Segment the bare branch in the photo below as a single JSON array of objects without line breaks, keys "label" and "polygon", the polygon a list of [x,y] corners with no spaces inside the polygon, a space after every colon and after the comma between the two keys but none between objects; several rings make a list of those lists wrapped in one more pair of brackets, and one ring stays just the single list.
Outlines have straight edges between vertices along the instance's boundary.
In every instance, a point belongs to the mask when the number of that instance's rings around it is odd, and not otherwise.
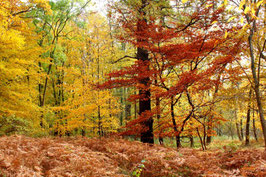
[{"label": "bare branch", "polygon": [[138,59],[138,58],[126,55],[124,57],[120,58],[117,60],[112,62],[111,64],[113,64],[117,63],[126,58],[137,59]]}]

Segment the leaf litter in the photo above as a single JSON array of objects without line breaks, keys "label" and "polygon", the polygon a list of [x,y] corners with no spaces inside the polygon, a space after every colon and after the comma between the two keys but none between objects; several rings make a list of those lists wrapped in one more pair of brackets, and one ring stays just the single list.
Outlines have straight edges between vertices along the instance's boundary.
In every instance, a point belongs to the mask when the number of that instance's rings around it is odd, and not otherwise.
[{"label": "leaf litter", "polygon": [[249,149],[232,151],[220,150],[214,150],[204,151],[188,148],[182,148],[178,150],[157,145],[149,145],[125,140],[118,138],[101,138],[103,139],[78,137],[68,138],[33,138],[15,135],[17,136],[6,136],[0,137],[0,176],[11,177],[25,177],[32,176],[39,177],[44,176],[51,177],[55,176],[70,177],[78,176],[107,177],[117,177],[132,176],[133,172],[139,167],[144,167],[140,175],[146,177],[177,176],[251,176],[255,176],[262,177],[266,176],[266,152],[262,149]]}]

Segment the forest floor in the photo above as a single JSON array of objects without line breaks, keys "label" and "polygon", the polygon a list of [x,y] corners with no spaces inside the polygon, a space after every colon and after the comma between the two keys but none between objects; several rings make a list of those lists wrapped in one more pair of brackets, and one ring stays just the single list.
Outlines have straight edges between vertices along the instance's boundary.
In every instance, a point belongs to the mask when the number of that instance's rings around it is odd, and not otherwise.
[{"label": "forest floor", "polygon": [[72,138],[31,138],[23,136],[5,136],[0,138],[0,176],[10,177],[21,176],[63,176],[67,177],[76,176],[82,176],[101,177],[106,176],[110,177],[135,176],[142,176],[146,177],[153,176],[193,176],[191,177],[201,176],[266,176],[266,154],[263,148],[249,148],[235,149],[227,147],[220,149],[213,149],[204,151],[188,148],[182,148],[178,150],[157,145],[151,146],[143,144],[139,142],[133,142],[121,139],[106,139]]}]

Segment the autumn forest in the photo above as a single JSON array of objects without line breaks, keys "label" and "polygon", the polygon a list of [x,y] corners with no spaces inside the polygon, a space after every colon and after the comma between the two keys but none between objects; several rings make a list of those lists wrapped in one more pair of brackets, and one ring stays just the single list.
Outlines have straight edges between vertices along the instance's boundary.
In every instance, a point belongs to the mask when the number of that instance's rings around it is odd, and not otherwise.
[{"label": "autumn forest", "polygon": [[165,176],[266,176],[266,124],[265,120],[266,104],[266,0],[97,0],[0,0],[0,176],[132,176],[136,177]]}]

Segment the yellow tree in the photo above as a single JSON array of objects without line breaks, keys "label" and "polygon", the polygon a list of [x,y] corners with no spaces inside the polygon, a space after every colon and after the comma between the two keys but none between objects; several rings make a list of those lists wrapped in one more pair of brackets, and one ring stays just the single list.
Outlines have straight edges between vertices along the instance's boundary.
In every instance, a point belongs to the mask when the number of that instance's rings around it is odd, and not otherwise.
[{"label": "yellow tree", "polygon": [[36,40],[40,37],[34,34],[32,26],[28,25],[32,22],[32,18],[24,18],[26,13],[36,8],[49,9],[47,5],[46,1],[39,0],[26,2],[18,0],[4,0],[0,2],[0,79],[0,119],[6,119],[7,117],[12,115],[17,117],[26,118],[35,118],[38,112],[36,105],[36,91],[34,87],[37,77],[37,64],[42,51],[38,46]]},{"label": "yellow tree", "polygon": [[[238,24],[240,23],[244,24],[243,28],[239,32],[244,36],[246,41],[248,54],[242,53],[242,59],[246,59],[249,64],[249,70],[245,71],[248,79],[251,85],[251,86],[255,93],[255,97],[257,104],[260,120],[264,138],[264,143],[266,147],[266,126],[263,109],[263,105],[264,99],[263,99],[265,83],[265,79],[263,77],[265,74],[265,69],[262,68],[265,63],[265,57],[264,53],[266,45],[265,34],[266,36],[265,29],[266,20],[265,16],[266,2],[265,0],[244,0],[238,1],[239,3],[235,1],[228,1],[224,1],[224,5],[232,5],[231,9],[238,9],[237,16],[231,16],[229,20],[233,23]],[[236,5],[238,8],[232,8]],[[241,65],[241,63],[238,64]]]},{"label": "yellow tree", "polygon": [[64,83],[57,84],[53,83],[56,85],[55,90],[64,89],[65,100],[58,106],[54,108],[57,117],[55,120],[55,132],[62,134],[69,134],[75,130],[81,132],[82,135],[97,135],[102,136],[116,131],[118,127],[118,120],[117,115],[119,112],[119,104],[117,99],[113,95],[111,91],[103,90],[99,90],[95,88],[96,84],[105,80],[105,74],[112,70],[112,62],[114,55],[113,50],[116,50],[112,43],[114,42],[110,35],[110,30],[105,19],[96,14],[81,16],[77,21],[72,23],[67,28],[71,33],[68,34],[68,38],[60,41],[60,44],[64,49],[67,59],[63,67],[56,68],[64,72]]}]

